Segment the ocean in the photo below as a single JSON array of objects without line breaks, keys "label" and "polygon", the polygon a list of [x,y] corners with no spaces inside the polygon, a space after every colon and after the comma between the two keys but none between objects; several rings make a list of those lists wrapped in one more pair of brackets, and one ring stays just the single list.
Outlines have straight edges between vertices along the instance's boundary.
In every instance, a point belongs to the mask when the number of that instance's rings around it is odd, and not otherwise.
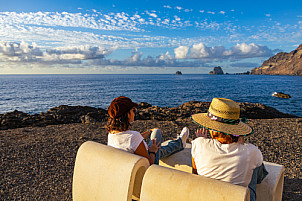
[{"label": "ocean", "polygon": [[[191,100],[209,102],[215,97],[219,97],[228,98],[238,102],[247,102],[264,104],[275,108],[282,112],[296,115],[302,117],[302,76],[277,76],[255,75],[216,75],[194,74],[173,75],[143,74],[136,75],[113,74],[109,75],[105,74],[91,75],[69,75],[0,75],[0,113],[10,112],[17,110],[31,114],[35,114],[48,111],[50,108],[62,105],[73,105],[90,106],[98,108],[107,108],[112,100],[116,97],[123,95],[129,97],[136,102],[145,102],[162,107],[175,107]],[[281,92],[290,94],[292,98],[288,99],[283,99],[271,96],[273,92]]]}]

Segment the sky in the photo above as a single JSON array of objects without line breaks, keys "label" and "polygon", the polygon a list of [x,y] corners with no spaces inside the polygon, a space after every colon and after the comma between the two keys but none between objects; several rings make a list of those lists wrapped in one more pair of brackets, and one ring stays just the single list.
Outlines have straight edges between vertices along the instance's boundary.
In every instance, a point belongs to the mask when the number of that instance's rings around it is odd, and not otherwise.
[{"label": "sky", "polygon": [[221,66],[225,73],[238,73],[245,72],[260,66],[265,60],[279,52],[289,52],[297,48],[302,42],[302,0],[297,0],[258,0],[248,1],[236,0],[220,1],[188,0],[184,1],[176,0],[171,1],[159,0],[133,0],[129,1],[115,0],[72,0],[54,0],[50,1],[22,0],[0,0],[0,74],[125,74],[173,74],[177,71],[188,74],[207,74],[216,66]]}]

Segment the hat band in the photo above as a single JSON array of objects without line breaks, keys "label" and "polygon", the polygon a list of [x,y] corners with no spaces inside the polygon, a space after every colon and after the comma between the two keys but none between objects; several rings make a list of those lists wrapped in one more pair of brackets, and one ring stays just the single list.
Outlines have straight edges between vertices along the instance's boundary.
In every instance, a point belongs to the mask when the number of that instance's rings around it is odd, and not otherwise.
[{"label": "hat band", "polygon": [[238,125],[240,121],[241,120],[237,119],[239,120],[227,119],[213,115],[212,113],[208,112],[207,115],[211,120],[216,121],[223,123],[229,124],[232,125]]}]

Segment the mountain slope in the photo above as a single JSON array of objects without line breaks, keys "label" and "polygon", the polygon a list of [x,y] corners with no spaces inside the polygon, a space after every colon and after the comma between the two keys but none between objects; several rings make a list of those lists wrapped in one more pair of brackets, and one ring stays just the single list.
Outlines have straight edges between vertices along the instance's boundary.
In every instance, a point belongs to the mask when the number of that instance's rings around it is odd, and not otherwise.
[{"label": "mountain slope", "polygon": [[296,49],[289,53],[281,52],[272,57],[265,61],[263,63],[260,67],[252,69],[251,74],[275,75],[298,75],[302,76],[302,44]]}]

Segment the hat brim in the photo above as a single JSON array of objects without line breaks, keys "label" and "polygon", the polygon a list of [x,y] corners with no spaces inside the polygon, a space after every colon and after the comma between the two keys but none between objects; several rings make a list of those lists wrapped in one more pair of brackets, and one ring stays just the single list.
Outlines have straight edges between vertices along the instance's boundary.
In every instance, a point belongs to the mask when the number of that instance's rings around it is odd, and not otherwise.
[{"label": "hat brim", "polygon": [[200,114],[195,114],[191,116],[192,120],[197,123],[204,127],[212,129],[218,131],[228,134],[235,135],[247,135],[252,133],[253,131],[253,129],[251,127],[244,123],[240,121],[239,124],[235,125],[227,124],[212,120],[207,116],[207,113],[198,113]]}]

